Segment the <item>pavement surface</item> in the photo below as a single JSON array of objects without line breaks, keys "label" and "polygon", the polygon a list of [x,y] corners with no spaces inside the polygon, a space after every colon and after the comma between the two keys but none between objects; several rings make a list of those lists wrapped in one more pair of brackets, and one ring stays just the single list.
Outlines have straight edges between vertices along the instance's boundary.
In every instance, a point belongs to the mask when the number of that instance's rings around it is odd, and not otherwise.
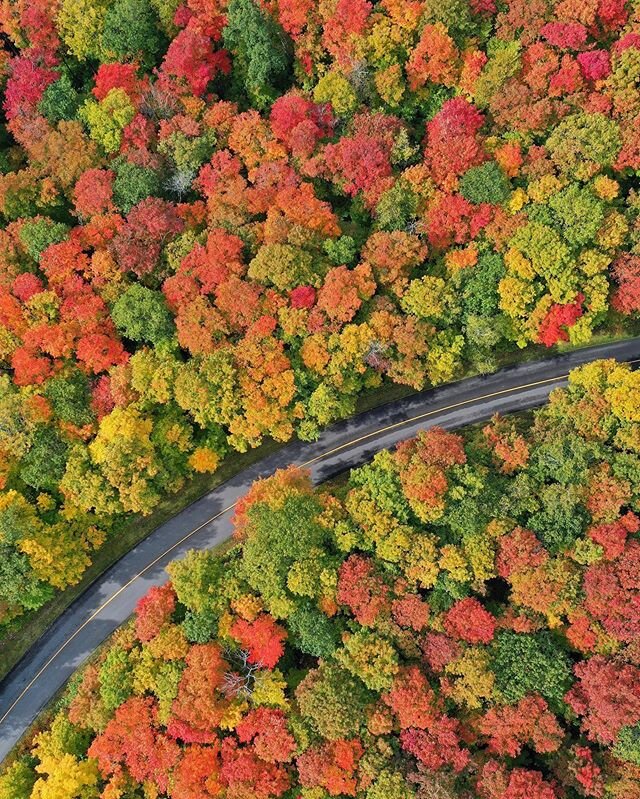
[{"label": "pavement surface", "polygon": [[631,362],[640,360],[640,337],[633,339],[582,349],[565,355],[509,367],[491,375],[470,378],[435,389],[427,390],[370,410],[327,428],[315,443],[292,441],[199,499],[157,529],[98,578],[44,634],[0,685],[0,761],[4,759],[42,710],[75,671],[107,637],[131,615],[138,601],[152,586],[166,582],[165,566],[191,549],[207,549],[219,544],[231,535],[233,507],[256,479],[270,475],[277,469],[294,464],[308,468],[316,484],[370,460],[374,454],[416,434],[418,430],[436,425],[451,429],[489,419],[494,413],[512,413],[543,405],[552,389],[565,385],[569,370],[594,359],[609,358]]}]

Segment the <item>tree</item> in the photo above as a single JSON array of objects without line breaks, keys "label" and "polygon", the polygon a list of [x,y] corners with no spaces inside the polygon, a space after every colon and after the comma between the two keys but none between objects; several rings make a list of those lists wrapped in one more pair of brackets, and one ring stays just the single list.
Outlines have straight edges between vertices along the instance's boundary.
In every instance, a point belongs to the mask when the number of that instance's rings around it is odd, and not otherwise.
[{"label": "tree", "polygon": [[123,272],[133,272],[139,277],[152,274],[157,266],[162,251],[162,247],[168,238],[183,231],[183,222],[173,205],[155,197],[148,197],[142,200],[129,211],[126,224],[122,226],[112,240],[110,249]]},{"label": "tree", "polygon": [[113,712],[130,697],[133,691],[133,684],[132,663],[125,648],[115,645],[110,648],[106,655],[99,672],[100,690],[100,696],[107,712]]},{"label": "tree", "polygon": [[381,576],[376,575],[373,561],[358,555],[352,555],[343,562],[339,570],[336,597],[338,602],[349,607],[358,623],[364,626],[373,626],[380,615],[389,608],[389,590]]},{"label": "tree", "polygon": [[367,264],[360,264],[354,269],[349,269],[345,266],[333,267],[327,274],[318,294],[317,304],[327,315],[330,320],[341,324],[351,321],[362,304],[373,296],[376,287],[370,268]]},{"label": "tree", "polygon": [[397,655],[393,646],[382,636],[368,630],[359,630],[351,635],[345,635],[344,645],[335,656],[337,661],[353,674],[361,679],[367,688],[379,691],[389,688],[399,668]]},{"label": "tree", "polygon": [[619,285],[612,300],[612,304],[615,309],[625,314],[631,314],[640,310],[640,259],[636,256],[627,253],[623,253],[618,256],[613,266],[615,278]]},{"label": "tree", "polygon": [[241,743],[252,743],[257,755],[263,760],[270,763],[285,763],[291,761],[297,748],[295,739],[289,730],[285,713],[281,710],[264,707],[260,707],[249,712],[236,727],[236,733]]},{"label": "tree", "polygon": [[171,337],[174,332],[173,320],[161,293],[141,285],[133,284],[116,300],[112,309],[112,318],[117,328],[128,338],[134,341],[146,341],[155,344]]},{"label": "tree", "polygon": [[538,771],[516,768],[510,771],[494,761],[489,761],[483,768],[479,779],[476,788],[481,799],[497,799],[501,797],[508,799],[557,799],[558,795],[551,784],[543,778],[542,774]]},{"label": "tree", "polygon": [[358,784],[357,775],[357,769],[358,763],[364,752],[362,745],[358,739],[351,740],[339,740],[323,744],[317,747],[311,747],[298,756],[296,763],[301,784],[306,788],[324,788],[330,796],[355,796]]},{"label": "tree", "polygon": [[119,158],[111,162],[111,166],[115,175],[113,183],[113,196],[116,206],[125,213],[129,212],[133,207],[151,195],[156,196],[161,192],[161,181],[159,175],[152,168],[134,163],[123,158]]},{"label": "tree", "polygon": [[115,175],[112,170],[95,168],[86,170],[79,178],[75,185],[74,190],[75,209],[79,216],[87,217],[108,212],[114,209],[113,198],[113,183]]},{"label": "tree", "polygon": [[640,621],[636,608],[639,587],[635,575],[636,564],[640,555],[640,544],[632,539],[625,545],[623,539],[620,556],[612,562],[593,563],[584,574],[585,609],[602,624],[606,631],[618,640],[631,642],[637,638]]},{"label": "tree", "polygon": [[284,651],[283,643],[287,636],[286,630],[276,624],[273,618],[267,614],[260,614],[254,621],[249,622],[244,619],[237,619],[231,628],[230,633],[249,654],[248,662],[254,665],[259,665],[273,670]]},{"label": "tree", "polygon": [[172,772],[170,794],[173,799],[205,799],[205,797],[217,797],[222,789],[219,779],[220,764],[219,747],[212,745],[206,746],[192,745],[185,748],[178,764]]},{"label": "tree", "polygon": [[221,775],[222,781],[226,788],[226,794],[229,799],[242,799],[250,794],[257,799],[269,799],[282,796],[290,786],[290,779],[286,770],[279,764],[265,762],[258,757],[252,747],[239,747],[234,738],[225,738],[222,745],[222,762]]},{"label": "tree", "polygon": [[65,441],[49,426],[39,425],[34,432],[31,441],[31,447],[21,461],[20,477],[28,485],[39,490],[55,491],[64,473],[66,466],[68,447]]},{"label": "tree", "polygon": [[[602,656],[598,655],[576,665],[574,671],[578,679],[566,697],[566,701],[575,713],[582,717],[582,728],[590,740],[605,744],[612,743],[622,728],[636,724],[640,719],[640,694],[638,690],[640,671],[637,667],[628,664],[618,665]],[[606,691],[600,690],[604,684],[608,687]]]},{"label": "tree", "polygon": [[[427,141],[425,149],[425,159],[429,167],[432,179],[446,190],[455,186],[456,178],[463,174],[472,167],[477,166],[485,160],[478,134],[484,122],[484,117],[480,111],[461,97],[445,101],[436,115],[427,123]],[[455,136],[458,146],[452,151],[449,145],[452,136]]]},{"label": "tree", "polygon": [[[295,608],[298,601],[296,593],[292,590],[290,575],[294,567],[311,576],[321,573],[324,568],[331,569],[333,560],[321,550],[328,539],[328,531],[319,524],[318,517],[320,510],[317,499],[303,489],[285,487],[283,502],[274,505],[264,502],[257,502],[248,509],[242,557],[242,569],[250,586],[261,594],[266,607],[275,618],[287,617]],[[322,589],[321,585],[311,579],[301,593],[313,596]]]},{"label": "tree", "polygon": [[175,609],[176,603],[176,595],[170,582],[163,586],[152,587],[149,591],[138,603],[136,607],[136,615],[135,628],[138,639],[143,642],[147,642],[154,638],[169,621]]},{"label": "tree", "polygon": [[501,168],[495,161],[488,161],[481,165],[473,167],[466,171],[460,180],[460,192],[464,198],[475,204],[489,203],[494,204],[501,204],[507,199],[510,193],[510,185],[508,180]]},{"label": "tree", "polygon": [[524,745],[530,744],[537,753],[555,752],[561,745],[564,733],[553,713],[548,710],[547,704],[540,696],[532,695],[524,697],[515,705],[492,708],[485,713],[479,724],[480,732],[489,739],[488,747],[491,752],[501,755],[518,756]]},{"label": "tree", "polygon": [[33,786],[37,778],[31,765],[27,760],[23,758],[13,762],[0,777],[0,799],[31,799]]},{"label": "tree", "polygon": [[163,42],[158,26],[158,18],[152,5],[145,0],[118,0],[110,5],[105,14],[101,45],[104,52],[116,59],[124,59],[129,58],[137,60],[143,64],[154,65]]},{"label": "tree", "polygon": [[167,50],[160,68],[161,77],[167,77],[176,81],[178,90],[183,92],[187,91],[198,97],[203,95],[210,81],[220,72],[227,74],[230,70],[227,54],[223,51],[215,51],[213,44],[220,39],[220,23],[210,25],[207,32],[199,30],[197,25],[188,25],[173,38]]},{"label": "tree", "polygon": [[293,644],[302,652],[317,657],[328,658],[337,648],[339,640],[339,627],[334,623],[323,613],[310,603],[305,603],[294,610],[287,620],[287,624]]},{"label": "tree", "polygon": [[263,245],[249,265],[248,276],[253,279],[268,285],[272,285],[281,290],[294,288],[298,286],[316,282],[316,277],[311,254],[288,244],[273,243]]},{"label": "tree", "polygon": [[[117,408],[101,420],[98,432],[89,446],[89,454],[92,463],[117,492],[122,508],[148,514],[159,500],[159,491],[164,481],[167,488],[170,481],[169,464],[163,464],[160,451],[152,437],[153,423],[151,419],[141,414],[132,406]],[[68,467],[66,478],[70,475]]]},{"label": "tree", "polygon": [[272,17],[252,0],[231,0],[227,10],[227,23],[223,33],[224,44],[233,54],[235,76],[252,102],[259,108],[263,108],[275,99],[280,90],[285,89],[291,62],[291,43],[288,37]]},{"label": "tree", "polygon": [[85,102],[81,109],[81,116],[88,126],[91,138],[101,146],[105,153],[119,152],[123,130],[135,117],[135,108],[123,88],[113,88],[100,103],[90,99]]},{"label": "tree", "polygon": [[60,36],[71,52],[78,60],[83,61],[91,57],[99,57],[100,37],[108,4],[107,0],[100,0],[96,3],[92,0],[62,0],[57,16],[57,25]]},{"label": "tree", "polygon": [[139,782],[148,780],[162,792],[166,792],[169,784],[169,773],[179,760],[180,750],[176,742],[157,730],[157,705],[152,697],[131,697],[117,709],[114,716],[109,722],[102,733],[95,738],[88,751],[90,757],[96,760],[101,774],[104,779],[119,772],[121,765],[125,765],[132,777]]},{"label": "tree", "polygon": [[167,727],[168,734],[187,743],[210,743],[217,741],[216,730],[222,719],[228,704],[221,692],[224,685],[224,677],[229,667],[223,658],[220,647],[214,643],[192,645],[186,658],[186,667],[182,674],[178,686],[178,693],[171,710],[171,717]]},{"label": "tree", "polygon": [[488,644],[493,640],[496,624],[495,618],[481,604],[477,599],[470,597],[457,601],[447,612],[444,619],[445,630],[451,637],[460,639],[473,644],[481,643]]},{"label": "tree", "polygon": [[330,663],[322,663],[317,669],[309,671],[296,690],[296,699],[301,711],[309,720],[316,731],[325,738],[332,741],[358,734],[361,727],[363,710],[370,701],[371,695],[360,681],[338,665]]},{"label": "tree", "polygon": [[455,86],[458,78],[458,66],[459,52],[445,25],[441,21],[434,24],[424,26],[418,44],[412,52],[406,66],[408,84],[411,91],[416,91],[421,88],[428,82],[435,84],[442,84],[449,87]]},{"label": "tree", "polygon": [[29,255],[36,261],[38,261],[42,253],[49,245],[63,241],[67,238],[69,228],[63,223],[57,223],[45,217],[23,224],[20,229],[20,239]]},{"label": "tree", "polygon": [[439,428],[432,428],[418,434],[417,438],[403,442],[398,446],[395,458],[399,467],[400,479],[404,493],[413,511],[424,521],[435,520],[443,514],[445,505],[444,498],[449,486],[446,470],[466,462],[466,455],[460,438]]},{"label": "tree", "polygon": [[568,657],[548,632],[544,632],[519,634],[510,630],[503,630],[498,633],[492,648],[492,668],[495,674],[497,688],[508,702],[516,702],[529,693],[538,692],[545,698],[553,710],[562,709],[564,697],[572,682],[570,663]]},{"label": "tree", "polygon": [[98,771],[95,761],[91,760],[80,761],[70,754],[63,754],[58,757],[50,756],[43,756],[35,768],[42,776],[35,782],[31,795],[35,799],[68,799],[69,797],[96,796],[98,787]]}]

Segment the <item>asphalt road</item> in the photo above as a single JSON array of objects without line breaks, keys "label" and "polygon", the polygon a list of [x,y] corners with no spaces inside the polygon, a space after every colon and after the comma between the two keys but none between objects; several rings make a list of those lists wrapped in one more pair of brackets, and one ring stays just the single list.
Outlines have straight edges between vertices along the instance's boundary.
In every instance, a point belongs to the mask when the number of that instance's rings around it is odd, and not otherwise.
[{"label": "asphalt road", "polygon": [[488,419],[497,412],[516,412],[543,404],[551,390],[565,384],[568,370],[594,359],[608,357],[628,361],[640,359],[640,338],[580,350],[570,354],[511,367],[489,376],[471,378],[436,389],[428,390],[371,410],[328,428],[315,443],[294,441],[229,480],[162,525],[99,578],[58,619],[0,685],[0,761],[5,758],[42,709],[86,658],[132,613],[138,600],[153,586],[166,581],[165,565],[192,549],[207,549],[225,540],[232,533],[231,520],[233,506],[257,478],[268,476],[279,468],[294,464],[309,467],[313,481],[318,483],[369,460],[377,452],[413,435],[420,429],[434,425],[455,428]]}]

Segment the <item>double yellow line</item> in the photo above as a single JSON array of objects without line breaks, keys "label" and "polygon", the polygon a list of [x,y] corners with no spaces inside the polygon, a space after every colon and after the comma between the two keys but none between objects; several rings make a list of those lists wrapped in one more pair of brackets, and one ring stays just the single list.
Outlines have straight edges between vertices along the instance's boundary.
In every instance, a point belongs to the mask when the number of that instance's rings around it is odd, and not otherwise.
[{"label": "double yellow line", "polygon": [[[76,629],[47,661],[21,692],[0,719],[0,724],[5,721],[11,712],[53,662],[74,639],[113,601],[134,582],[160,561],[204,528],[234,508],[237,503],[233,503],[199,525],[188,533],[157,557],[100,605],[83,624]],[[519,385],[475,397],[422,413],[395,423],[380,428],[329,450],[301,464],[301,468],[307,467],[329,456],[363,441],[414,422],[464,406],[514,392],[526,390],[534,387],[567,379],[568,373],[551,378]]]}]

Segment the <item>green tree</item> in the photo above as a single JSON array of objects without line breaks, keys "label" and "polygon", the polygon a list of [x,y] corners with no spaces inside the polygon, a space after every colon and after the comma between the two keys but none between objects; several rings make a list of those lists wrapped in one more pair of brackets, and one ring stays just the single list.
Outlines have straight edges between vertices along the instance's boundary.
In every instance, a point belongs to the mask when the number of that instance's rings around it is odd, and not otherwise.
[{"label": "green tree", "polygon": [[460,193],[470,202],[476,204],[484,203],[499,204],[505,201],[510,193],[510,183],[500,166],[494,161],[488,161],[480,165],[469,169],[460,179]]},{"label": "green tree", "polygon": [[102,47],[104,52],[115,59],[135,59],[147,67],[155,65],[164,41],[159,28],[159,20],[155,11],[147,0],[116,0],[109,5],[105,17],[102,38]]},{"label": "green tree", "polygon": [[360,629],[346,639],[344,645],[336,655],[336,659],[355,676],[362,680],[366,687],[372,690],[381,691],[389,689],[399,668],[397,653],[393,645],[380,635],[367,629]]},{"label": "green tree", "polygon": [[57,491],[59,482],[65,472],[68,446],[52,427],[44,425],[39,425],[33,436],[30,449],[22,460],[20,466],[20,477],[28,485],[38,490]]},{"label": "green tree", "polygon": [[99,144],[106,153],[116,153],[120,147],[123,128],[131,122],[135,115],[135,108],[125,90],[121,88],[112,88],[106,96],[100,102],[96,102],[93,98],[86,100],[80,111],[80,116],[86,123],[89,129],[90,137]]},{"label": "green tree", "polygon": [[637,766],[640,766],[640,724],[623,727],[618,734],[616,743],[613,749],[613,755],[618,758],[625,761],[630,762]]},{"label": "green tree", "polygon": [[121,157],[112,162],[111,167],[115,173],[113,188],[114,201],[121,210],[128,214],[132,207],[147,197],[160,195],[162,187],[162,181],[160,177],[153,169],[132,163]]},{"label": "green tree", "polygon": [[565,650],[562,649],[548,631],[543,631],[532,634],[520,634],[507,629],[498,633],[492,648],[492,669],[495,675],[497,688],[509,703],[514,703],[529,693],[539,693],[548,701],[550,706],[558,713],[564,706],[563,697],[572,685],[572,675],[571,662]]},{"label": "green tree", "polygon": [[548,199],[548,204],[554,213],[554,222],[556,227],[568,243],[573,246],[579,246],[586,245],[594,239],[604,220],[604,203],[593,195],[589,188],[581,187],[575,183]]},{"label": "green tree", "polygon": [[319,668],[309,672],[296,691],[296,698],[302,714],[310,720],[316,732],[329,740],[336,740],[358,734],[364,721],[364,709],[376,696],[368,691],[362,682],[348,671],[333,663],[322,663]]},{"label": "green tree", "polygon": [[69,230],[68,225],[42,217],[34,220],[25,222],[20,229],[20,239],[28,253],[35,261],[38,261],[42,252],[50,245],[64,241],[67,237]]},{"label": "green tree", "polygon": [[327,658],[334,652],[339,642],[339,627],[323,613],[310,603],[297,607],[287,620],[287,625],[292,637],[293,644],[302,652],[317,657]]},{"label": "green tree", "polygon": [[172,317],[162,293],[138,284],[129,287],[115,302],[112,309],[112,318],[118,329],[122,334],[133,341],[156,344],[173,336],[175,329]]},{"label": "green tree", "polygon": [[300,285],[316,283],[317,279],[314,269],[313,257],[306,251],[288,244],[274,243],[263,245],[249,265],[248,276],[252,279],[267,285],[273,285],[280,290],[290,289]]},{"label": "green tree", "polygon": [[389,769],[385,769],[376,776],[374,783],[367,790],[366,795],[366,799],[412,799],[416,796],[415,791],[407,782],[401,773]]},{"label": "green tree", "polygon": [[405,230],[412,219],[416,216],[418,205],[418,197],[407,182],[399,178],[390,189],[383,193],[376,207],[376,226],[381,230],[389,231],[396,230]]},{"label": "green tree", "polygon": [[31,757],[21,757],[13,762],[0,777],[0,799],[30,799],[32,789],[37,777],[33,767],[34,762]]},{"label": "green tree", "polygon": [[[292,491],[276,508],[264,503],[256,503],[248,511],[248,534],[243,547],[241,563],[242,572],[250,586],[260,594],[272,615],[280,618],[289,616],[295,609],[299,600],[289,587],[289,575],[294,565],[303,572],[315,574],[326,564],[330,569],[331,559],[326,550],[330,532],[317,521],[321,508],[317,499],[313,495]],[[316,589],[321,592],[322,586],[317,585]]]},{"label": "green tree", "polygon": [[588,522],[588,514],[581,504],[581,497],[582,487],[565,485],[555,483],[541,488],[542,509],[529,518],[528,525],[536,534],[551,553],[556,554],[572,546],[576,540],[580,537]]},{"label": "green tree", "polygon": [[358,251],[357,245],[354,239],[348,235],[343,235],[336,239],[326,239],[323,243],[323,248],[331,263],[335,265],[349,265],[354,262]]},{"label": "green tree", "polygon": [[74,118],[80,103],[80,95],[75,89],[68,73],[63,71],[59,79],[48,85],[43,94],[39,104],[39,111],[54,125],[62,120],[70,120]]},{"label": "green tree", "polygon": [[227,24],[223,32],[225,46],[231,51],[234,57],[234,72],[253,104],[260,108],[266,107],[281,93],[287,88],[290,82],[292,57],[292,45],[290,39],[270,14],[263,10],[255,0],[230,0],[227,10]]},{"label": "green tree", "polygon": [[466,316],[473,315],[491,317],[498,313],[499,307],[499,296],[497,290],[498,283],[505,274],[504,264],[501,256],[497,253],[483,253],[474,267],[462,271],[462,306]]},{"label": "green tree", "polygon": [[79,426],[83,426],[90,423],[94,418],[90,408],[90,395],[88,379],[85,374],[76,368],[70,368],[65,373],[61,373],[46,382],[44,393],[51,403],[56,414],[61,420]]},{"label": "green tree", "polygon": [[0,603],[3,601],[12,606],[29,610],[35,610],[42,606],[54,596],[54,591],[52,587],[37,578],[29,563],[27,556],[18,552],[14,548],[6,546],[0,541]]},{"label": "green tree", "polygon": [[100,690],[100,695],[107,711],[112,712],[118,707],[133,693],[133,673],[132,664],[127,652],[120,645],[113,645],[108,650],[99,672]]},{"label": "green tree", "polygon": [[179,560],[172,561],[167,567],[171,582],[180,603],[190,610],[198,614],[211,613],[217,616],[223,613],[227,606],[227,601],[221,589],[228,566],[224,560],[214,551],[192,551]]}]

